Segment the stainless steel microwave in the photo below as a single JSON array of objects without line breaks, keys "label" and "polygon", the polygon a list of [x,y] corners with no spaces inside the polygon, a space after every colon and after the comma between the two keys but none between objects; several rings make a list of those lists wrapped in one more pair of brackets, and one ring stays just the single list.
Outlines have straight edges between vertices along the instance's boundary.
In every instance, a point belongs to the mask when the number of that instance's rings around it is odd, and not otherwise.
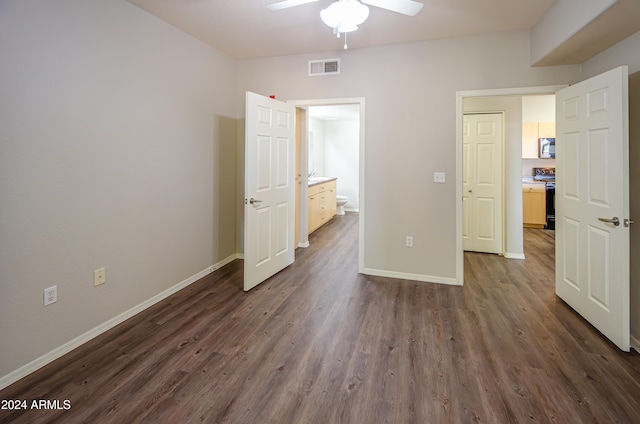
[{"label": "stainless steel microwave", "polygon": [[548,159],[551,158],[555,158],[555,138],[539,138],[539,158],[544,158]]}]

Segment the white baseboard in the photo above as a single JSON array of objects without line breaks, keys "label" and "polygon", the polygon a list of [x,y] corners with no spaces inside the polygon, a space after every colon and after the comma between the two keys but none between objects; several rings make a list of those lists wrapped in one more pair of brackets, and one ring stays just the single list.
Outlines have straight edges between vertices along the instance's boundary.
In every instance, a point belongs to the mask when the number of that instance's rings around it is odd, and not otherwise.
[{"label": "white baseboard", "polygon": [[308,248],[310,245],[309,241],[306,242],[297,244],[299,245],[297,246],[303,248]]},{"label": "white baseboard", "polygon": [[360,272],[363,274],[384,277],[402,279],[407,280],[441,284],[462,286],[455,278],[439,277],[419,274],[415,274],[391,271],[374,269],[369,268],[365,268]]},{"label": "white baseboard", "polygon": [[241,259],[240,254],[236,253],[237,254],[233,254],[213,265],[213,271],[214,271],[232,262],[237,259]]},{"label": "white baseboard", "polygon": [[505,252],[503,256],[508,259],[519,259],[523,260],[525,259],[525,255],[522,253],[523,254],[517,253],[507,253]]},{"label": "white baseboard", "polygon": [[166,298],[236,259],[238,255],[234,254],[186,279],[111,319],[62,345],[6,375],[0,378],[0,390],[1,390],[62,356],[114,327]]},{"label": "white baseboard", "polygon": [[633,336],[631,336],[631,347],[635,350],[640,353],[640,339],[637,338]]}]

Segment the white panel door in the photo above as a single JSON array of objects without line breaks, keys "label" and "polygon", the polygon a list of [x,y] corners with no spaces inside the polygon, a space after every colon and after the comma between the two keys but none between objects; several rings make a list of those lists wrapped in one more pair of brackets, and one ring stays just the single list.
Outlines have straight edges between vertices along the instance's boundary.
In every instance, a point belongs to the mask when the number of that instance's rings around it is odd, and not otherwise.
[{"label": "white panel door", "polygon": [[629,258],[629,229],[627,220],[629,216],[628,145],[628,72],[626,67],[621,67],[557,92],[556,101],[557,126],[556,159],[556,294],[625,352],[630,349]]},{"label": "white panel door", "polygon": [[503,119],[501,113],[494,114],[465,114],[463,121],[463,226],[463,250],[502,254],[503,250],[502,199],[502,176],[503,172],[502,157],[502,123]]},{"label": "white panel door", "polygon": [[295,188],[294,182],[295,160],[295,107],[283,102],[248,92],[246,92],[245,155],[244,279],[244,291],[249,290],[284,268],[294,262]]}]

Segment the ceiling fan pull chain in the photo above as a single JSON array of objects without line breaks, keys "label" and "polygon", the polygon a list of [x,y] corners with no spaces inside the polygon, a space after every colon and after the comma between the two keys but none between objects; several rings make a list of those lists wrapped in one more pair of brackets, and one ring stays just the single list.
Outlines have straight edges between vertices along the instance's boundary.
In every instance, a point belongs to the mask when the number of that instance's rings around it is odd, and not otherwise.
[{"label": "ceiling fan pull chain", "polygon": [[347,50],[348,46],[347,45],[347,34],[345,31],[344,35],[345,41],[344,46],[344,50]]}]

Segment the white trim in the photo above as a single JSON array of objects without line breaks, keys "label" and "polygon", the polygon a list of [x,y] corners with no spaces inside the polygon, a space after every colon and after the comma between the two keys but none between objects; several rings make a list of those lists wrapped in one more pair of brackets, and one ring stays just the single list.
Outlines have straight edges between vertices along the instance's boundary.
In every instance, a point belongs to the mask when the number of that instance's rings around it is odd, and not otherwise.
[{"label": "white trim", "polygon": [[455,278],[438,277],[420,274],[416,274],[374,269],[366,268],[361,271],[362,274],[381,277],[392,278],[415,281],[458,286],[461,285]]},{"label": "white trim", "polygon": [[310,245],[309,241],[307,241],[303,243],[299,243],[298,246],[299,247],[304,248],[308,248]]},{"label": "white trim", "polygon": [[525,255],[524,254],[516,253],[511,253],[505,252],[503,256],[508,259],[519,259],[523,260],[525,259]]},{"label": "white trim", "polygon": [[463,118],[464,114],[463,105],[464,98],[469,97],[504,96],[510,96],[540,94],[555,94],[555,92],[567,86],[565,85],[530,87],[479,90],[461,91],[456,91],[456,199],[456,281],[458,285],[463,285],[464,281],[464,252],[462,246],[462,138]]},{"label": "white trim", "polygon": [[168,297],[182,289],[210,274],[216,270],[238,258],[238,254],[234,254],[186,279],[124,312],[118,315],[77,337],[30,362],[8,374],[0,378],[0,391],[8,386],[57,359],[116,326]]}]

